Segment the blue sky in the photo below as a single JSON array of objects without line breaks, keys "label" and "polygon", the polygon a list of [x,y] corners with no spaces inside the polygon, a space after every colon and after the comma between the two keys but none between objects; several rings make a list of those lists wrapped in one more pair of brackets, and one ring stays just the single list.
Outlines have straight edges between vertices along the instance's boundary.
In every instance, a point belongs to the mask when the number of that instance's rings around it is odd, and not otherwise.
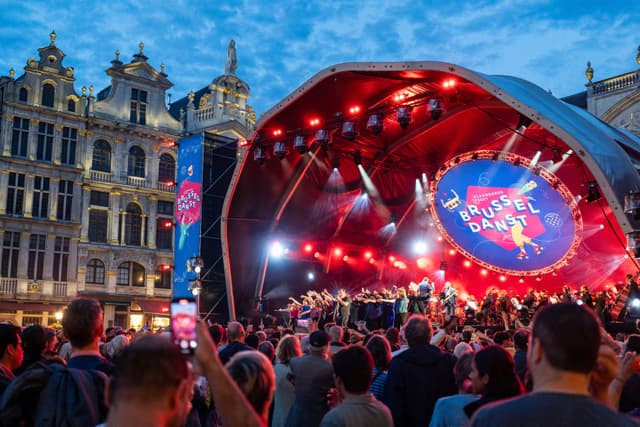
[{"label": "blue sky", "polygon": [[236,39],[238,62],[237,75],[251,86],[251,103],[259,116],[320,70],[336,63],[356,61],[398,61],[431,60],[449,62],[484,73],[514,75],[531,81],[561,97],[584,90],[586,61],[591,60],[597,80],[640,68],[635,59],[640,39],[640,0],[583,1],[538,0],[460,1],[394,0],[347,1],[241,0],[230,2],[219,0],[135,1],[18,1],[0,0],[0,75],[7,75],[12,66],[19,76],[28,58],[37,56],[37,49],[48,44],[50,30],[57,32],[57,46],[67,54],[63,64],[75,67],[77,92],[84,85],[93,85],[97,91],[110,84],[105,72],[118,48],[123,61],[129,62],[143,40],[150,64],[159,69],[161,63],[166,63],[166,72],[175,86],[169,90],[174,100],[203,87],[224,72],[227,45],[231,38]]}]

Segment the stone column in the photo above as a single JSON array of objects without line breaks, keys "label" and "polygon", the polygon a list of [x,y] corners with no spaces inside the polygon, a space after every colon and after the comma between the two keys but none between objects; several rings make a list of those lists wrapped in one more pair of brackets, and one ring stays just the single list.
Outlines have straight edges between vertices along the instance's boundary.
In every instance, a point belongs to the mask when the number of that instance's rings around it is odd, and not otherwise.
[{"label": "stone column", "polygon": [[72,196],[71,217],[71,221],[77,224],[82,222],[83,217],[87,216],[88,211],[83,208],[83,189],[79,182],[72,181]]},{"label": "stone column", "polygon": [[36,119],[31,119],[30,122],[28,140],[27,154],[27,158],[31,160],[35,160],[36,156],[37,149],[38,129],[38,124],[40,122]]},{"label": "stone column", "polygon": [[55,165],[61,165],[60,153],[61,155],[62,132],[64,127],[62,123],[56,123],[54,126],[54,136],[52,150],[52,160]]},{"label": "stone column", "polygon": [[[71,237],[69,244],[69,254],[68,269],[67,282],[77,282],[78,274],[77,276],[78,262],[78,248],[79,238],[75,237]],[[75,289],[72,290],[68,285],[68,295],[70,296],[75,295]]]},{"label": "stone column", "polygon": [[125,245],[126,243],[126,237],[125,233],[126,223],[127,212],[123,210],[120,214],[121,218],[120,225],[120,245]]},{"label": "stone column", "polygon": [[57,221],[57,214],[58,198],[60,181],[59,178],[50,178],[50,190],[49,194],[50,200],[50,204],[49,219],[53,221]]},{"label": "stone column", "polygon": [[26,218],[31,218],[32,216],[33,201],[34,181],[35,175],[31,174],[27,174],[25,177],[24,198],[23,209],[23,216]]},{"label": "stone column", "polygon": [[148,216],[143,214],[141,216],[141,228],[140,245],[141,247],[145,247],[145,236],[147,233],[147,228]]},{"label": "stone column", "polygon": [[[13,122],[14,116],[9,114],[5,116],[6,120],[5,124],[2,128],[2,132],[0,134],[0,141],[2,141],[2,145],[1,150],[3,156],[11,156],[11,147],[13,126]],[[2,208],[4,210],[4,204]],[[1,188],[6,188],[5,186]]]},{"label": "stone column", "polygon": [[110,223],[109,232],[108,243],[113,244],[119,244],[119,240],[118,236],[119,228],[120,200],[120,193],[117,191],[112,191],[110,195]]},{"label": "stone column", "polygon": [[[20,232],[19,256],[19,260],[17,270],[17,278],[27,278],[27,272],[28,262],[25,261],[28,260],[29,253],[30,233],[28,232]],[[45,270],[46,272],[47,261],[45,256]],[[47,278],[46,274],[43,276],[43,280]]]},{"label": "stone column", "polygon": [[[80,241],[83,242],[87,242],[88,240],[89,217],[90,211],[90,187],[87,185],[82,185],[82,197],[80,205],[80,218],[81,222]],[[109,235],[109,227],[107,227],[107,238]]]},{"label": "stone column", "polygon": [[149,211],[148,237],[148,247],[152,249],[156,249],[157,215],[157,199],[154,195],[149,198],[150,213]]},{"label": "stone column", "polygon": [[55,243],[56,235],[47,235],[45,245],[45,255],[43,277],[44,280],[53,280],[53,269],[54,255]]},{"label": "stone column", "polygon": [[2,170],[0,173],[0,189],[4,189],[4,191],[0,191],[0,215],[6,215],[7,193],[6,189],[8,188],[9,170]]}]

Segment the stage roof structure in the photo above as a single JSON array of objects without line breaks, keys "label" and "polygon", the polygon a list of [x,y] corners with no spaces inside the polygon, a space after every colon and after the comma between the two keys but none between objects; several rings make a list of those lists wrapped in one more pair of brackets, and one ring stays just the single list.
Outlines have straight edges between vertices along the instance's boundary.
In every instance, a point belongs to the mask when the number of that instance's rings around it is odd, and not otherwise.
[{"label": "stage roof structure", "polygon": [[[636,260],[626,252],[626,235],[640,229],[640,223],[624,212],[624,194],[640,191],[640,139],[633,134],[613,128],[583,110],[562,101],[532,83],[516,77],[482,74],[453,64],[427,61],[423,62],[345,63],[328,67],[308,80],[260,118],[254,137],[244,147],[225,202],[222,229],[227,286],[230,310],[246,314],[260,296],[276,301],[312,288],[324,289],[403,286],[426,275],[453,282],[465,292],[481,295],[490,286],[517,291],[527,287],[557,289],[565,282],[578,286],[584,283],[594,288],[624,279],[624,272],[637,269]],[[529,167],[545,167],[569,192],[582,220],[578,247],[561,267],[535,277],[488,269],[471,259],[443,232],[429,205],[435,179],[445,167],[478,152],[493,152],[530,160]],[[417,254],[415,240],[423,240]]]}]

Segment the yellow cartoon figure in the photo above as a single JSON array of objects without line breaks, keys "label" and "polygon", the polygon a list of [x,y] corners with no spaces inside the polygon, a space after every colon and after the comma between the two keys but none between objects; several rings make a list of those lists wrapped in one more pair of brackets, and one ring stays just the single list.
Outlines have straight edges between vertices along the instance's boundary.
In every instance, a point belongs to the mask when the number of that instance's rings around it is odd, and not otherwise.
[{"label": "yellow cartoon figure", "polygon": [[531,238],[527,236],[523,233],[524,228],[520,222],[516,221],[514,225],[511,228],[511,235],[514,243],[521,251],[516,255],[517,259],[528,259],[528,255],[525,249],[525,244],[528,244],[532,246],[535,254],[539,254],[542,251],[543,247],[533,242]]}]

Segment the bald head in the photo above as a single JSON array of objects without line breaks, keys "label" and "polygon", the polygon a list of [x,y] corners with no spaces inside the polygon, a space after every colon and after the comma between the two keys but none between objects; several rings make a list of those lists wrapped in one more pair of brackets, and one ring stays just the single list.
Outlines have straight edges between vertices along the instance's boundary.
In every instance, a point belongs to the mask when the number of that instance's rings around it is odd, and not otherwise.
[{"label": "bald head", "polygon": [[243,341],[245,333],[244,329],[241,323],[233,321],[234,322],[229,322],[227,329],[228,329],[228,337],[229,341]]}]

